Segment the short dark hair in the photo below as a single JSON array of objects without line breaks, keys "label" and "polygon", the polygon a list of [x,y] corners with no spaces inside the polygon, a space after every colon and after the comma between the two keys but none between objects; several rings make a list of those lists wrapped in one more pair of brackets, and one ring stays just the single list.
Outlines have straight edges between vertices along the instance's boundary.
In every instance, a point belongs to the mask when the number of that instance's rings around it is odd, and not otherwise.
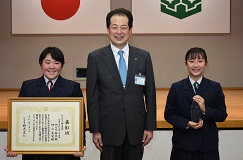
[{"label": "short dark hair", "polygon": [[57,61],[61,62],[62,68],[65,62],[64,57],[64,56],[63,52],[58,48],[56,47],[48,47],[44,49],[40,55],[39,60],[39,64],[42,65],[43,61],[48,54],[50,54],[53,59]]},{"label": "short dark hair", "polygon": [[186,54],[185,58],[185,62],[187,62],[188,59],[194,59],[198,57],[199,55],[202,56],[203,60],[204,58],[206,63],[207,63],[207,56],[205,50],[201,48],[197,47],[192,47],[194,48],[189,49]]},{"label": "short dark hair", "polygon": [[128,10],[123,8],[119,8],[115,9],[109,12],[106,17],[106,24],[107,28],[109,28],[111,21],[110,21],[112,16],[117,15],[122,16],[126,16],[128,18],[128,22],[129,30],[132,26],[133,28],[133,17],[132,13]]}]

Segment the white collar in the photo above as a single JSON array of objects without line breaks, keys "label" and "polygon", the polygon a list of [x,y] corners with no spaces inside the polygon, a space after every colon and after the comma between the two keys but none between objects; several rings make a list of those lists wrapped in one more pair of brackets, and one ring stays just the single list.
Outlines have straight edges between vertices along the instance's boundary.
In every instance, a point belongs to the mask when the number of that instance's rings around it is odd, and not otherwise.
[{"label": "white collar", "polygon": [[189,76],[189,80],[190,80],[192,86],[195,82],[197,82],[199,85],[201,83],[203,76],[198,79],[198,81],[195,81]]},{"label": "white collar", "polygon": [[116,47],[111,43],[110,43],[112,51],[114,55],[114,56],[118,55],[118,51],[123,50],[124,51],[124,55],[128,54],[127,50],[128,51],[129,50],[129,46],[127,42],[126,46],[122,49],[120,49]]},{"label": "white collar", "polygon": [[54,85],[58,78],[58,77],[52,80],[50,80],[44,76],[45,83],[47,84],[49,80],[50,81],[54,84],[52,85]]}]

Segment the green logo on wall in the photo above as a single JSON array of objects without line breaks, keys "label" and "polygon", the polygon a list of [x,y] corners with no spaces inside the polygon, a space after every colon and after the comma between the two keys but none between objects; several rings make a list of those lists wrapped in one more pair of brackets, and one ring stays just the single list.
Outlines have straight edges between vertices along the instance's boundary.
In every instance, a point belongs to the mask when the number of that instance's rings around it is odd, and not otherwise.
[{"label": "green logo on wall", "polygon": [[161,0],[161,12],[165,13],[174,17],[181,19],[188,17],[195,14],[199,12],[201,12],[201,4],[202,4],[201,0]]}]

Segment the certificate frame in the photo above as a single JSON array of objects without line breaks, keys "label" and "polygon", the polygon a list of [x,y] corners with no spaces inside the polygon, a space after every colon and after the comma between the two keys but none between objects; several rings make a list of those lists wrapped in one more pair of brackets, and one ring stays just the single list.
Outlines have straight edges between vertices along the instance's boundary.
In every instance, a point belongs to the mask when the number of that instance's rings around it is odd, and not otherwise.
[{"label": "certificate frame", "polygon": [[85,109],[84,108],[84,99],[80,97],[64,97],[60,98],[29,97],[19,97],[17,98],[8,98],[8,150],[13,151],[18,154],[73,154],[78,151],[83,153],[84,141],[84,131],[85,127],[84,116]]}]

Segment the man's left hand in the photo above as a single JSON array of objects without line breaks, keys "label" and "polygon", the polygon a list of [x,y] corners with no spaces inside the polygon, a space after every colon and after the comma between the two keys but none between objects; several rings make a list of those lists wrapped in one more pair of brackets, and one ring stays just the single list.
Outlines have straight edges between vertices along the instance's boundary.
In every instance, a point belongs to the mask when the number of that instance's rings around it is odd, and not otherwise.
[{"label": "man's left hand", "polygon": [[144,131],[143,138],[142,143],[143,141],[142,147],[144,147],[146,145],[152,140],[153,136],[153,131],[145,130]]}]

